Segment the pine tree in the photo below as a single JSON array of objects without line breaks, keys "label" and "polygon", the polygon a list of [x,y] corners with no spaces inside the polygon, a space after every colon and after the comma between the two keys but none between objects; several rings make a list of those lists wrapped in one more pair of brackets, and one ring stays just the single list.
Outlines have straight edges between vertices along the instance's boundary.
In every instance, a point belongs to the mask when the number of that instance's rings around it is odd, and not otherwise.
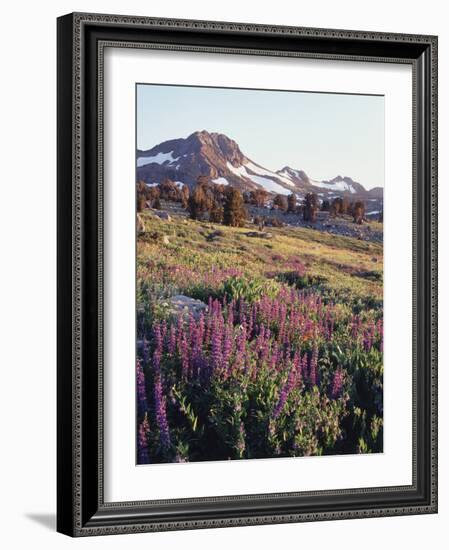
[{"label": "pine tree", "polygon": [[181,201],[184,209],[187,209],[188,207],[188,202],[190,193],[189,188],[187,185],[184,185],[181,190]]},{"label": "pine tree", "polygon": [[136,186],[136,202],[137,212],[139,212],[143,211],[146,206],[146,202],[149,197],[149,189],[143,181],[139,181]]},{"label": "pine tree", "polygon": [[213,200],[212,205],[209,211],[209,221],[213,223],[222,223],[223,221],[223,209],[217,201]]},{"label": "pine tree", "polygon": [[204,214],[208,209],[208,200],[203,186],[197,184],[188,199],[188,208],[191,218],[197,220],[201,220]]},{"label": "pine tree", "polygon": [[330,209],[330,204],[329,200],[325,199],[324,199],[321,206],[321,210],[324,211],[329,211]]},{"label": "pine tree", "polygon": [[352,208],[352,212],[354,223],[358,224],[362,224],[365,214],[365,206],[363,202],[361,201],[356,201]]},{"label": "pine tree", "polygon": [[319,201],[318,196],[314,193],[308,193],[305,197],[304,201],[303,212],[303,220],[314,223],[316,222],[317,213],[319,206]]},{"label": "pine tree", "polygon": [[250,192],[249,197],[249,202],[254,205],[258,207],[264,207],[268,197],[268,192],[264,189],[258,189]]},{"label": "pine tree", "polygon": [[294,213],[296,210],[296,195],[292,193],[293,194],[289,195],[287,199],[288,205],[287,211],[291,213]]},{"label": "pine tree", "polygon": [[347,196],[346,195],[343,197],[342,204],[341,213],[345,215],[350,213],[350,202]]},{"label": "pine tree", "polygon": [[247,214],[241,192],[233,187],[229,187],[226,192],[223,210],[223,224],[236,227],[242,227],[245,222]]},{"label": "pine tree", "polygon": [[145,209],[146,205],[146,201],[144,196],[142,195],[138,195],[137,198],[137,212],[141,212]]},{"label": "pine tree", "polygon": [[330,212],[332,216],[336,216],[342,214],[343,212],[343,201],[339,196],[332,201]]},{"label": "pine tree", "polygon": [[273,204],[283,211],[286,211],[288,207],[287,198],[283,195],[277,194],[274,199]]}]

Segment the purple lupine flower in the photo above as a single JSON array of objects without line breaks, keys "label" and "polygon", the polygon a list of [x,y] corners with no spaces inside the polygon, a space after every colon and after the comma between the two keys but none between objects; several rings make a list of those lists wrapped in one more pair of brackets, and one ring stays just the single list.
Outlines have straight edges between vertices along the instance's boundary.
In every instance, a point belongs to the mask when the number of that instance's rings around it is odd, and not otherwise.
[{"label": "purple lupine flower", "polygon": [[143,368],[140,361],[137,360],[136,372],[137,394],[137,400],[138,414],[139,418],[143,418],[148,410],[148,406],[146,388],[145,376]]},{"label": "purple lupine flower", "polygon": [[187,379],[189,375],[190,366],[189,355],[189,349],[186,335],[183,332],[181,339],[180,348],[179,352],[181,359],[181,365],[182,375],[183,379]]},{"label": "purple lupine flower", "polygon": [[[261,364],[265,363],[269,356],[270,350],[270,334],[271,334],[269,329],[264,329],[263,332],[263,339],[260,340],[259,346],[258,348],[260,360]],[[262,337],[262,333],[258,337]],[[262,327],[263,329],[263,324]]]},{"label": "purple lupine flower", "polygon": [[164,341],[166,337],[168,328],[165,320],[163,320],[161,328],[161,335],[162,341]]},{"label": "purple lupine flower", "polygon": [[204,312],[201,312],[199,317],[197,334],[198,340],[199,345],[201,346],[204,344],[205,336],[205,323]]},{"label": "purple lupine flower", "polygon": [[292,365],[292,369],[294,370],[295,374],[295,384],[297,385],[301,385],[302,381],[301,363],[301,359],[300,355],[298,351],[296,351],[293,358]]},{"label": "purple lupine flower", "polygon": [[279,342],[281,342],[282,343],[285,339],[285,332],[287,316],[287,307],[283,304],[282,303],[279,309]]},{"label": "purple lupine flower", "polygon": [[366,352],[370,351],[373,346],[374,342],[375,332],[375,328],[373,323],[371,323],[368,328],[364,330],[363,337],[363,347]]},{"label": "purple lupine flower", "polygon": [[290,368],[287,380],[283,386],[280,395],[278,402],[273,412],[272,418],[277,419],[284,407],[290,393],[293,388],[295,382],[296,372],[294,368]]},{"label": "purple lupine flower", "polygon": [[245,366],[246,362],[246,327],[244,323],[240,328],[240,331],[237,337],[236,348],[236,353],[233,368],[232,370],[234,370],[238,372],[242,370]]},{"label": "purple lupine flower", "polygon": [[343,381],[344,375],[342,367],[338,367],[334,374],[331,391],[331,395],[332,399],[336,399],[340,397],[343,386]]},{"label": "purple lupine flower", "polygon": [[354,315],[351,323],[352,327],[351,333],[354,340],[357,340],[359,336],[361,325],[361,320],[359,316],[358,315]]},{"label": "purple lupine flower", "polygon": [[212,333],[211,340],[211,361],[213,370],[219,370],[222,365],[222,341],[223,337],[222,328],[219,323],[215,323],[214,329]]},{"label": "purple lupine flower", "polygon": [[169,429],[166,412],[166,402],[162,386],[161,364],[162,348],[162,336],[159,324],[155,324],[154,331],[155,349],[153,355],[154,387],[154,399],[156,419],[159,430],[161,447],[165,450],[169,449],[171,443]]},{"label": "purple lupine flower", "polygon": [[251,338],[253,332],[254,324],[254,308],[251,308],[250,311],[248,320],[247,324],[247,328],[248,336]]},{"label": "purple lupine flower", "polygon": [[233,341],[233,332],[231,327],[227,326],[225,330],[224,340],[223,345],[222,362],[222,366],[227,376],[229,373],[229,361],[232,353]]},{"label": "purple lupine flower", "polygon": [[144,335],[143,340],[143,346],[142,355],[144,363],[147,364],[149,360],[150,353],[149,349],[149,345],[148,341]]},{"label": "purple lupine flower", "polygon": [[163,338],[161,329],[161,325],[157,322],[154,326],[153,330],[154,342],[155,351],[156,351],[161,354],[162,352],[163,342]]},{"label": "purple lupine flower", "polygon": [[318,346],[314,345],[310,362],[309,373],[309,381],[312,386],[317,385],[317,377],[318,355]]},{"label": "purple lupine flower", "polygon": [[190,345],[193,346],[196,344],[196,338],[197,328],[196,323],[194,317],[192,313],[190,313],[189,316],[188,331],[189,333]]},{"label": "purple lupine flower", "polygon": [[201,351],[195,359],[195,364],[196,374],[199,378],[201,382],[206,384],[210,381],[211,371],[208,359],[205,354]]},{"label": "purple lupine flower", "polygon": [[139,424],[138,433],[138,464],[146,464],[150,463],[150,459],[148,443],[148,436],[150,431],[150,427],[147,414],[146,412],[143,421]]},{"label": "purple lupine flower", "polygon": [[160,376],[156,376],[154,383],[154,399],[155,403],[156,419],[159,430],[160,438],[160,443],[163,450],[168,450],[171,444],[170,435],[166,412],[166,403],[162,388],[162,384]]},{"label": "purple lupine flower", "polygon": [[213,319],[210,307],[209,307],[207,316],[205,319],[204,337],[203,339],[205,346],[209,346],[211,342],[212,329]]},{"label": "purple lupine flower", "polygon": [[176,340],[176,330],[174,325],[170,325],[170,331],[168,349],[168,353],[172,358],[175,354],[177,345]]},{"label": "purple lupine flower", "polygon": [[271,353],[270,366],[270,370],[276,370],[279,358],[279,347],[277,341],[274,341],[272,346]]}]

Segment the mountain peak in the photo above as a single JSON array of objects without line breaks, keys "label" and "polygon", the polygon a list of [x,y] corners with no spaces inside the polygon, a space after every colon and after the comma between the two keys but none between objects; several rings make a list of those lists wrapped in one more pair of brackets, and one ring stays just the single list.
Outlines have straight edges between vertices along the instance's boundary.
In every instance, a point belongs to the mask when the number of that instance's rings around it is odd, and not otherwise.
[{"label": "mountain peak", "polygon": [[206,176],[211,182],[226,185],[231,185],[243,191],[250,191],[263,188],[270,193],[287,194],[296,193],[300,196],[310,192],[315,192],[321,195],[351,193],[368,193],[362,186],[350,178],[339,176],[329,181],[314,181],[302,170],[295,169],[288,165],[275,172],[265,168],[244,155],[237,142],[225,134],[202,129],[192,133],[187,137],[165,141],[148,150],[136,150],[137,179],[149,184],[159,183],[167,178],[193,187],[199,176]]},{"label": "mountain peak", "polygon": [[336,182],[343,181],[349,183],[353,183],[353,181],[350,177],[338,175],[337,176],[333,178],[330,182]]},{"label": "mountain peak", "polygon": [[218,158],[237,166],[243,163],[245,158],[238,145],[235,141],[224,134],[215,132],[209,132],[205,130],[193,132],[185,141],[187,146],[188,145],[192,144],[195,149],[199,148],[202,155],[212,161]]},{"label": "mountain peak", "polygon": [[294,180],[292,181],[301,185],[307,185],[311,183],[308,176],[303,170],[299,170],[291,168],[290,166],[286,165],[282,169],[277,171],[277,174],[288,178]]}]

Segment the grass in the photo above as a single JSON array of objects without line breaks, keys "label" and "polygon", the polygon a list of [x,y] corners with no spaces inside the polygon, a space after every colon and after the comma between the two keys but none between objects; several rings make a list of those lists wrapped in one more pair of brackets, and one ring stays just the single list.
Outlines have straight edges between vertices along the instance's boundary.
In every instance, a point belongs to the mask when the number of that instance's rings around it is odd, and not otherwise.
[{"label": "grass", "polygon": [[[248,237],[249,228],[235,228],[194,221],[184,217],[173,216],[170,222],[161,220],[149,212],[142,214],[146,230],[146,236],[138,239],[138,270],[150,260],[160,266],[182,266],[201,271],[207,271],[214,267],[223,268],[231,266],[239,269],[249,277],[258,276],[265,277],[267,272],[282,271],[283,265],[292,258],[299,258],[304,264],[310,276],[326,280],[326,286],[351,297],[364,299],[372,296],[381,301],[383,290],[382,284],[383,262],[382,244],[375,242],[368,242],[345,236],[334,235],[308,228],[270,228],[273,238],[269,240],[256,237]],[[358,277],[356,273],[374,272],[379,274],[379,281]],[[207,236],[218,229],[222,234],[217,240],[208,241]],[[164,244],[156,235],[169,237],[169,244]]]}]

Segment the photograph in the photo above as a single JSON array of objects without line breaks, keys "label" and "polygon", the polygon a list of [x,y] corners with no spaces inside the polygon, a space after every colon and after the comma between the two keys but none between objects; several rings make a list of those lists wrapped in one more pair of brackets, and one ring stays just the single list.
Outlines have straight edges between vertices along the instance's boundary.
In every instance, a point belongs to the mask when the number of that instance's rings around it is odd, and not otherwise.
[{"label": "photograph", "polygon": [[245,89],[136,83],[136,461],[138,465],[243,459],[266,459],[376,453],[383,453],[383,227],[385,150],[384,95],[326,93],[315,91]]},{"label": "photograph", "polygon": [[[321,11],[313,27],[302,14],[279,19],[278,9],[252,22],[252,11],[243,23],[194,17],[190,3],[184,18],[173,5],[173,17],[74,12],[57,19],[57,377],[57,532],[73,537],[170,532],[302,523],[315,547],[325,523],[331,531],[325,546],[346,538],[347,519],[363,519],[354,540],[363,540],[370,520],[395,522],[394,517],[420,515],[426,529],[407,531],[411,543],[437,532],[438,494],[438,35],[430,32],[435,19],[408,29],[402,14],[365,25],[353,19],[327,27]],[[392,533],[385,528],[382,537],[371,537],[372,545],[388,545]],[[245,541],[239,535],[237,546],[257,546],[251,529]],[[349,13],[330,3],[330,10],[347,19]]]}]

